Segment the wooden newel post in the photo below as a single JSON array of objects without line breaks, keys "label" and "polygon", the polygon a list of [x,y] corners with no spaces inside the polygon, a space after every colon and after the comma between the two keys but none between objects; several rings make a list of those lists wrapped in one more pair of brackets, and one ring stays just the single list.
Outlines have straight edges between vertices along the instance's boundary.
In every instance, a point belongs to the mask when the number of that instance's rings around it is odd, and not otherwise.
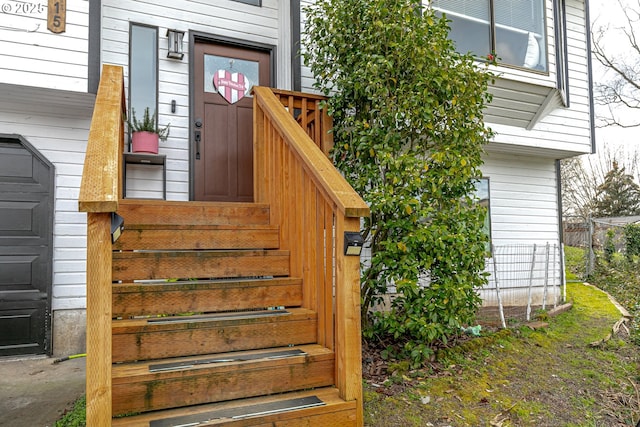
[{"label": "wooden newel post", "polygon": [[112,415],[111,374],[111,357],[112,345],[111,322],[112,315],[111,277],[112,249],[110,228],[111,224],[111,213],[96,213],[88,212],[87,217],[87,348],[86,371],[86,386],[87,404],[86,413],[88,426],[110,426]]},{"label": "wooden newel post", "polygon": [[88,141],[78,203],[80,212],[87,212],[87,263],[86,267],[87,311],[86,409],[87,425],[99,427],[111,425],[112,412],[111,377],[112,353],[112,257],[111,214],[117,211],[122,187],[121,176],[121,162],[124,143],[124,126],[122,117],[125,110],[123,68],[110,65],[104,65],[95,105]]},{"label": "wooden newel post", "polygon": [[336,219],[336,333],[337,376],[336,381],[341,398],[348,401],[357,400],[357,426],[363,426],[362,357],[360,303],[360,256],[345,256],[344,239],[344,232],[360,232],[360,218],[348,218],[338,215]]}]

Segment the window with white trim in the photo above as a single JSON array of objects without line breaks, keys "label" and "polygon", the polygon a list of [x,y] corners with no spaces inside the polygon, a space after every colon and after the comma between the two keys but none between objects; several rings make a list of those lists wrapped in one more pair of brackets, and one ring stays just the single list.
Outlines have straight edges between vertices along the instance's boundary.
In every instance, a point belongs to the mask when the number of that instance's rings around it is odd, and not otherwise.
[{"label": "window with white trim", "polygon": [[148,108],[150,115],[154,115],[154,120],[157,120],[158,91],[158,27],[134,23],[130,23],[129,79],[129,117],[132,117],[133,111],[135,111],[136,119],[141,120],[144,114],[146,108]]},{"label": "window with white trim", "polygon": [[487,253],[491,253],[491,230],[490,207],[490,185],[489,178],[480,178],[475,181],[475,195],[477,198],[477,203],[481,206],[486,209],[486,213],[482,229],[482,231],[488,238],[485,248]]},{"label": "window with white trim", "polygon": [[494,55],[498,63],[538,71],[548,72],[546,48],[545,0],[432,0],[431,4],[434,9],[443,14],[450,20],[450,36],[456,43],[457,51],[464,53],[470,52],[480,58],[486,59],[490,55]]}]

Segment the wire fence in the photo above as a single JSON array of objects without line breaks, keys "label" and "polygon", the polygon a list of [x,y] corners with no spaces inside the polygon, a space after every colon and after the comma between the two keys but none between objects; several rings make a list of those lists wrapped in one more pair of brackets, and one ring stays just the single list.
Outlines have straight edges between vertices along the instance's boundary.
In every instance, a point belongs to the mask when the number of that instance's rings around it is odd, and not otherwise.
[{"label": "wire fence", "polygon": [[[640,216],[601,218],[587,218],[567,216],[563,221],[563,240],[566,246],[581,250],[579,260],[568,261],[571,270],[580,280],[585,280],[593,274],[595,268],[597,255],[605,251],[605,245],[613,252],[626,253],[625,232],[625,227],[630,224],[636,224],[640,222]],[[576,250],[571,250],[567,253],[567,257],[577,256],[570,254]]]},{"label": "wire fence", "polygon": [[[492,246],[492,256],[485,261],[485,271],[488,275],[488,283],[478,292],[483,302],[477,317],[479,322],[504,327],[510,322],[531,320],[538,309],[547,309],[555,307],[565,299],[563,275],[563,260],[561,247],[556,244],[516,244]],[[376,310],[387,310],[396,293],[395,286],[389,286],[388,293],[384,299],[386,303],[375,307]],[[430,282],[429,275],[424,275],[419,280],[419,286],[428,287]],[[370,254],[365,248],[362,259],[364,266],[370,261]]]},{"label": "wire fence", "polygon": [[522,244],[496,245],[492,246],[492,257],[486,261],[485,270],[489,275],[487,284],[480,292],[483,303],[478,316],[479,320],[485,323],[496,323],[504,327],[511,321],[530,321],[538,309],[546,310],[555,307],[565,299],[564,283],[562,274],[563,260],[561,247],[556,244],[544,243],[546,244]]}]

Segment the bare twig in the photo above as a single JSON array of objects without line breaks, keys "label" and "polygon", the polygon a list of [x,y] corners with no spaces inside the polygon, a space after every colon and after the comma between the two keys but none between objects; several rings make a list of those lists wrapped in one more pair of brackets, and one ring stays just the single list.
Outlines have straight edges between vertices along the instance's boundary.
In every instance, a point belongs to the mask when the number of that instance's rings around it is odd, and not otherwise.
[{"label": "bare twig", "polygon": [[513,405],[497,414],[491,421],[490,424],[491,427],[502,427],[503,423],[509,418],[504,416],[511,411],[515,406],[521,402],[521,400],[517,400]]},{"label": "bare twig", "polygon": [[637,385],[629,378],[626,379],[630,382],[630,383],[634,389],[636,394],[636,399],[638,408],[638,412],[640,412],[640,394]]}]

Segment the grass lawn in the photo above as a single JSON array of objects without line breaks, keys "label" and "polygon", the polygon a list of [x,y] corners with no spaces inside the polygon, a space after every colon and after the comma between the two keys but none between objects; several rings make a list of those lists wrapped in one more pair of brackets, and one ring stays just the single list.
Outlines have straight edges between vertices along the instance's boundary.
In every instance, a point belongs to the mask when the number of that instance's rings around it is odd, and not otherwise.
[{"label": "grass lawn", "polygon": [[450,351],[444,363],[444,370],[438,371],[435,375],[419,371],[397,371],[387,382],[411,382],[404,391],[390,395],[385,395],[385,388],[371,383],[365,384],[365,406],[366,426],[554,426],[632,426],[637,422],[640,412],[637,390],[640,379],[638,347],[623,339],[613,338],[603,346],[592,348],[589,344],[605,337],[621,316],[605,294],[597,289],[578,283],[569,283],[568,298],[574,302],[573,309],[550,320],[548,327],[534,331],[526,327],[496,334],[467,342],[457,350]]}]

